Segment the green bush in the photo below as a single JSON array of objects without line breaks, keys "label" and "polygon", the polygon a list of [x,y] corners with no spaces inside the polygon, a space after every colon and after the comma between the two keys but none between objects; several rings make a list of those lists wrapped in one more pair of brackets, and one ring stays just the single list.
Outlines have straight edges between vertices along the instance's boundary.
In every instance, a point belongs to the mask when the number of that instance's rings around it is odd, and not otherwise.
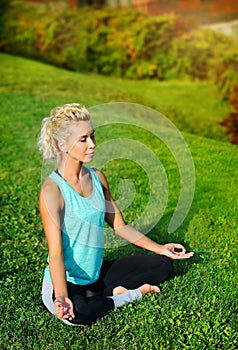
[{"label": "green bush", "polygon": [[230,46],[224,53],[217,61],[214,70],[213,75],[213,79],[214,83],[217,87],[222,99],[229,100],[230,96],[234,94],[234,86],[237,85],[238,79],[238,46]]},{"label": "green bush", "polygon": [[170,68],[172,64],[170,56],[171,46],[175,38],[191,29],[188,25],[173,15],[151,18],[127,8],[115,9],[93,9],[85,6],[78,11],[63,10],[53,11],[47,10],[47,17],[45,12],[34,7],[21,5],[15,5],[8,13],[9,22],[7,27],[6,42],[3,48],[6,52],[15,53],[25,56],[38,59],[73,70],[88,71],[129,78],[151,78],[166,79]]},{"label": "green bush", "polygon": [[205,80],[210,78],[213,74],[213,67],[216,66],[216,60],[223,55],[224,52],[229,48],[232,43],[232,40],[226,36],[210,29],[197,28],[196,29],[176,38],[173,42],[171,53],[173,60],[173,73],[176,77],[180,76],[181,77],[187,76],[193,79]]},{"label": "green bush", "polygon": [[133,79],[143,79],[152,78],[162,80],[187,77],[202,80],[211,78],[225,89],[234,77],[235,66],[234,55],[230,59],[227,55],[233,42],[227,36],[208,29],[199,29],[193,24],[182,20],[173,14],[169,14],[157,17],[150,17],[136,12],[130,8],[106,8],[96,9],[92,7],[83,7],[76,11],[68,9],[52,9],[44,7],[19,2],[7,10],[8,22],[4,32],[5,38],[2,47],[4,51],[36,59],[72,70],[96,72],[102,74]]},{"label": "green bush", "polygon": [[128,72],[126,72],[126,76],[130,78],[156,78],[162,80],[166,79],[169,71],[172,65],[171,56],[170,52],[172,44],[176,37],[177,37],[188,30],[187,24],[172,14],[151,18],[146,18],[143,23],[143,26],[138,26],[134,35],[135,55],[132,63]]},{"label": "green bush", "polygon": [[5,30],[7,19],[6,13],[10,6],[10,1],[8,0],[0,0],[0,10],[1,8],[0,15],[0,49],[2,45],[3,47],[3,40],[5,37]]},{"label": "green bush", "polygon": [[238,145],[238,83],[234,82],[230,89],[229,101],[231,106],[231,110],[227,116],[220,124],[226,128],[226,134],[230,136],[231,134],[231,143]]},{"label": "green bush", "polygon": [[230,111],[220,124],[226,128],[226,134],[231,136],[231,143],[238,145],[238,46],[231,46],[217,62],[216,66],[215,66],[213,79],[215,84],[222,99],[229,101],[230,105]]}]

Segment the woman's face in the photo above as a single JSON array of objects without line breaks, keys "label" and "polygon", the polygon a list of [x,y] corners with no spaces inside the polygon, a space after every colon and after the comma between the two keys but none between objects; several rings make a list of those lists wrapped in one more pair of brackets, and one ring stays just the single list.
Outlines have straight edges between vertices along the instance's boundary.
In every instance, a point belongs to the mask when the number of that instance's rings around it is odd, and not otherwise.
[{"label": "woman's face", "polygon": [[94,134],[94,130],[92,124],[90,120],[86,121],[79,121],[73,125],[72,124],[71,130],[72,130],[71,134],[69,138],[64,146],[64,149],[68,156],[74,159],[74,160],[86,163],[92,161],[94,155],[94,151],[96,144]]}]

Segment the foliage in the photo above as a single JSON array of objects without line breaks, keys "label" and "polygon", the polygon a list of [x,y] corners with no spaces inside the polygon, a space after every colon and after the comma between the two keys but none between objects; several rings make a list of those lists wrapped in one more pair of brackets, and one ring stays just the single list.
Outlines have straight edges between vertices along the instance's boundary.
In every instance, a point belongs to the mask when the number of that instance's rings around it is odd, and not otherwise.
[{"label": "foliage", "polygon": [[173,47],[171,53],[173,57],[173,71],[176,76],[184,77],[185,76],[195,79],[206,80],[212,77],[214,66],[216,67],[216,62],[218,58],[223,56],[224,52],[229,49],[233,42],[231,38],[210,29],[204,29],[199,28],[184,34],[173,41]]},{"label": "foliage", "polygon": [[134,48],[133,61],[126,73],[126,77],[131,78],[137,78],[141,79],[146,78],[156,78],[160,80],[165,80],[168,76],[168,72],[172,64],[170,49],[175,37],[179,37],[183,33],[189,30],[189,26],[184,22],[172,14],[159,17],[151,18],[145,18],[142,24],[139,23],[135,33],[133,33],[134,41]]},{"label": "foliage", "polygon": [[235,46],[228,49],[224,54],[224,55],[217,63],[214,74],[214,82],[217,86],[219,92],[221,96],[224,100],[228,100],[230,104],[230,111],[221,123],[226,129],[226,133],[231,136],[231,143],[238,144],[238,47]]},{"label": "foliage", "polygon": [[214,69],[212,78],[219,91],[221,98],[229,100],[230,96],[234,94],[234,89],[237,84],[238,78],[238,45],[233,45],[235,46],[230,45],[227,49],[222,56],[218,57]]},{"label": "foliage", "polygon": [[[142,300],[113,311],[90,327],[67,327],[47,313],[41,302],[41,280],[48,253],[38,210],[38,194],[41,185],[42,162],[37,150],[36,143],[42,118],[48,114],[50,109],[59,104],[78,100],[87,106],[124,99],[136,102],[136,98],[142,100],[143,89],[140,96],[132,83],[120,84],[120,79],[74,73],[37,62],[2,54],[0,55],[2,72],[0,102],[1,120],[1,348],[5,350],[50,349],[131,350],[182,349],[206,350],[237,350],[237,180],[234,175],[238,166],[237,148],[227,143],[185,134],[196,168],[196,190],[193,204],[184,224],[175,233],[167,234],[167,225],[176,206],[179,189],[179,173],[176,171],[176,163],[169,151],[160,141],[134,128],[122,130],[109,125],[106,133],[99,130],[97,134],[98,145],[106,139],[123,137],[125,131],[127,138],[137,139],[158,154],[169,179],[170,196],[165,213],[158,224],[148,236],[162,243],[175,240],[185,244],[188,250],[196,251],[193,260],[174,262],[176,276],[163,284],[162,293],[157,295],[146,295]],[[127,162],[123,165],[120,159],[120,168],[117,163],[105,169],[112,188],[116,188],[121,171],[135,174],[135,182],[140,185],[141,196],[135,206],[132,206],[127,218],[131,220],[145,204],[148,180],[138,168]],[[113,252],[107,251],[106,254],[116,257],[124,254],[135,254],[142,251],[130,245]],[[196,96],[198,99],[194,109],[204,102],[204,109],[208,103],[197,96],[206,87],[196,82],[193,85],[186,83],[192,100],[192,88],[195,85],[199,88]],[[168,88],[168,99],[175,99],[174,91],[181,90],[181,82],[173,82],[174,90]],[[148,120],[155,129],[159,127],[156,120]],[[153,90],[165,83],[157,83]]]},{"label": "foliage", "polygon": [[231,143],[238,145],[238,84],[234,83],[231,90],[230,89],[229,101],[231,106],[231,110],[227,117],[225,118],[224,119],[221,123],[225,128],[226,126],[226,132],[227,134],[232,136],[231,141]]},{"label": "foliage", "polygon": [[[101,103],[109,103],[113,101],[133,102],[148,106],[155,109],[169,118],[176,126],[179,130],[221,141],[228,141],[227,137],[224,135],[223,128],[219,123],[229,111],[229,106],[227,101],[219,101],[209,82],[174,80],[170,80],[161,82],[154,80],[142,80],[136,81],[95,75],[86,75],[78,73],[76,76],[71,72],[51,68],[48,79],[45,74],[41,74],[42,66],[46,70],[46,66],[28,61],[22,60],[19,56],[17,59],[9,55],[2,54],[0,58],[2,74],[1,83],[4,86],[11,85],[13,89],[18,91],[21,81],[25,82],[23,89],[26,93],[30,93],[34,90],[36,95],[38,94],[47,100],[49,105],[53,107],[55,103],[58,104],[66,103],[72,99],[72,91],[74,91],[73,101],[79,101],[89,106]],[[49,98],[50,92],[57,89],[58,100],[53,103]],[[17,77],[18,83],[13,86],[12,79],[13,83]],[[6,81],[5,76],[10,77]],[[64,76],[64,83],[61,82]]]},{"label": "foliage", "polygon": [[[73,10],[63,6],[43,7],[41,3],[27,5],[19,1],[8,6],[8,2],[1,0],[3,4],[3,14],[0,18],[0,26],[2,26],[0,46],[4,51],[36,59],[75,71],[91,72],[118,77],[141,80],[145,79],[156,80],[185,79],[206,81],[210,79],[214,83],[220,98],[229,101],[234,100],[238,76],[238,55],[237,44],[229,37],[209,29],[202,29],[187,21],[182,20],[173,14],[169,14],[157,17],[149,17],[125,7],[119,8],[101,8],[84,6],[77,10]],[[236,107],[231,103],[231,111],[221,124],[227,129],[227,134],[233,134],[232,142],[236,143],[237,128],[236,123]],[[175,117],[182,119],[183,115],[182,111]],[[8,21],[3,20],[7,15]],[[210,126],[207,134],[211,133]],[[219,129],[218,125],[212,128]],[[198,121],[198,127],[202,122]]]},{"label": "foliage", "polygon": [[217,57],[223,53],[231,43],[230,39],[211,30],[202,30],[172,14],[155,17],[149,17],[125,7],[120,9],[108,8],[97,9],[90,7],[82,7],[77,12],[69,9],[47,10],[47,17],[46,11],[41,8],[21,5],[17,4],[9,10],[7,30],[3,49],[6,51],[37,59],[73,70],[94,72],[102,74],[135,79],[153,78],[161,80],[185,76],[195,79],[207,79]]},{"label": "foliage", "polygon": [[7,18],[6,14],[8,9],[9,9],[10,5],[10,0],[0,0],[0,9],[1,7],[0,16],[0,49],[3,44],[3,40],[5,36],[4,34],[5,30],[6,22],[7,22]]}]

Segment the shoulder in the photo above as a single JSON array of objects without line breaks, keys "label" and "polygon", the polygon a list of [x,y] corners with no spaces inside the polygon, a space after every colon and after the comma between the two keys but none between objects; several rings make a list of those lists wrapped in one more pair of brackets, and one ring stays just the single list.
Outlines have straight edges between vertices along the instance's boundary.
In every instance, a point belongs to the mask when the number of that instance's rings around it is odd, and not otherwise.
[{"label": "shoulder", "polygon": [[62,195],[58,186],[51,178],[47,178],[43,184],[41,188],[39,199],[40,199],[40,203],[52,201],[53,202],[57,205],[62,203]]},{"label": "shoulder", "polygon": [[41,193],[54,195],[55,194],[59,193],[60,191],[58,186],[49,176],[44,182],[41,188]]},{"label": "shoulder", "polygon": [[95,172],[99,178],[100,182],[101,180],[102,186],[106,189],[110,188],[109,187],[109,185],[106,177],[104,173],[96,168],[92,168]]}]

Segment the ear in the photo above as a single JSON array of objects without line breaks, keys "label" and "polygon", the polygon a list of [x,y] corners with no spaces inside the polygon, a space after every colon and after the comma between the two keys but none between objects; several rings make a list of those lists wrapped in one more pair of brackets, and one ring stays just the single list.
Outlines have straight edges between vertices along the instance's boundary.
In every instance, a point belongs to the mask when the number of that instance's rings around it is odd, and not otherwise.
[{"label": "ear", "polygon": [[58,150],[63,153],[67,153],[67,148],[65,143],[62,143],[58,142],[57,145]]}]

